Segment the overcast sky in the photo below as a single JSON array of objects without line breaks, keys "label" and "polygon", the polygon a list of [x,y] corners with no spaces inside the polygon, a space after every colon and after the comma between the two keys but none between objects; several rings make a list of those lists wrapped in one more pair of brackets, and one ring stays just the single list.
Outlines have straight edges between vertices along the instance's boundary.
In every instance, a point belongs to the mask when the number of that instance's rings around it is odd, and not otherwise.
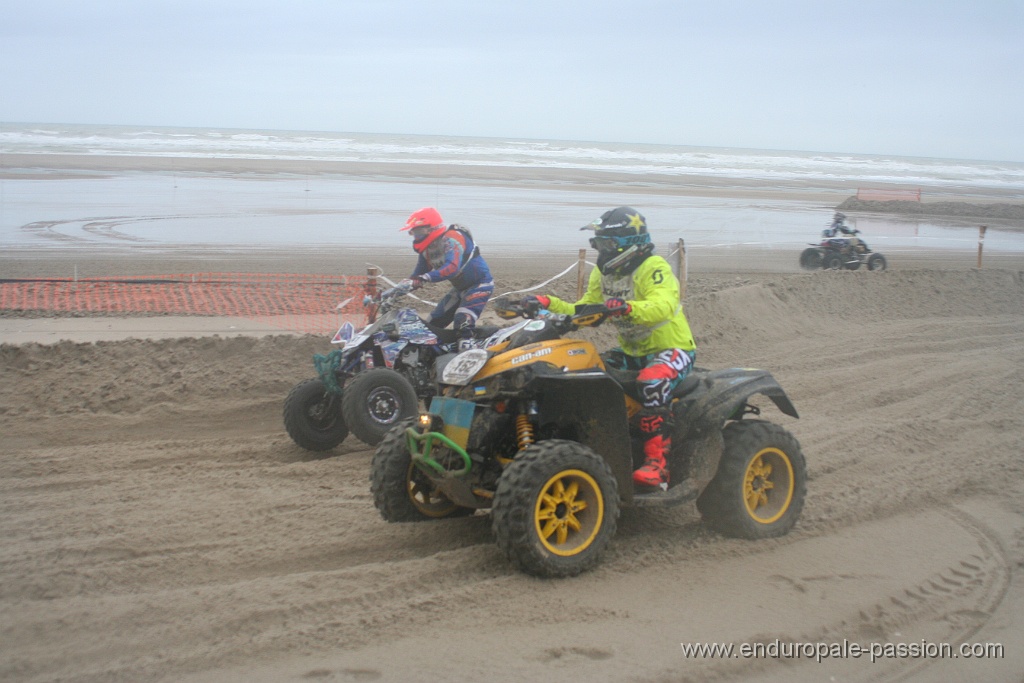
[{"label": "overcast sky", "polygon": [[0,122],[94,123],[480,136],[631,142],[1024,161],[1024,0],[628,0],[243,0],[0,0]]}]

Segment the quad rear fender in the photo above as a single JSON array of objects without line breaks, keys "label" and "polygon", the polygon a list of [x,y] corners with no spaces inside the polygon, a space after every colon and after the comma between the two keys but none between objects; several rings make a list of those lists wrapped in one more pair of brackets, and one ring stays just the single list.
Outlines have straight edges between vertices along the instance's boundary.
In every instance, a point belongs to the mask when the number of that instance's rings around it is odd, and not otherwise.
[{"label": "quad rear fender", "polygon": [[785,414],[795,418],[799,417],[798,413],[783,389],[769,372],[765,370],[738,368],[708,371],[701,379],[702,391],[692,406],[683,417],[686,422],[698,420],[720,429],[727,420],[740,417],[744,406],[749,398],[756,394],[764,394]]},{"label": "quad rear fender", "polygon": [[677,446],[686,465],[687,474],[701,491],[716,474],[723,447],[722,431],[727,421],[741,418],[748,399],[757,394],[764,394],[786,415],[800,417],[786,393],[768,371],[754,369],[732,368],[705,372],[694,371],[701,374],[699,387],[684,398],[681,409],[677,411],[676,437],[680,440]]},{"label": "quad rear fender", "polygon": [[627,504],[632,501],[632,456],[624,394],[620,385],[602,371],[543,375],[535,377],[526,388],[538,397],[539,424],[555,424],[561,433],[573,435],[573,439],[593,450],[607,462],[617,482],[620,499]]}]

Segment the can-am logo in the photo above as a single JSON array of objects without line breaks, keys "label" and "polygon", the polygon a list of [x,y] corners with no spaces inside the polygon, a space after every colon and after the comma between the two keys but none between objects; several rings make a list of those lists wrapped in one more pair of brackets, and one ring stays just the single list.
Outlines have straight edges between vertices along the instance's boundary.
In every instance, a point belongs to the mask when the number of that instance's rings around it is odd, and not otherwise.
[{"label": "can-am logo", "polygon": [[544,348],[533,352],[521,355],[512,359],[510,364],[515,365],[550,354],[553,350],[550,348]]}]

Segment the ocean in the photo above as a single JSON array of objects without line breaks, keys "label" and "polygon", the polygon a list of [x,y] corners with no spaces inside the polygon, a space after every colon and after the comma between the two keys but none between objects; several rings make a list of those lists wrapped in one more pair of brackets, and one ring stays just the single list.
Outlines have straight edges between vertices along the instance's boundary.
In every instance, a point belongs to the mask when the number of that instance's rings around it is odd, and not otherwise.
[{"label": "ocean", "polygon": [[[792,151],[775,151],[596,142],[314,132],[0,123],[0,161],[7,154],[50,154],[423,164],[421,179],[379,179],[307,174],[233,174],[145,172],[28,178],[11,174],[7,162],[0,171],[0,243],[6,246],[135,248],[189,245],[215,247],[306,245],[407,247],[397,230],[408,213],[424,205],[437,205],[448,220],[471,226],[481,243],[541,250],[586,245],[578,228],[614,205],[632,204],[645,213],[655,238],[669,243],[681,238],[696,246],[761,245],[786,248],[813,240],[829,220],[835,204],[779,198],[739,199],[734,196],[689,196],[642,192],[646,177],[713,178],[719,188],[759,186],[834,191],[837,182],[860,188],[895,185],[920,188],[924,195],[1019,202],[1024,199],[1024,163]],[[497,168],[613,172],[627,177],[610,193],[549,185],[524,187],[483,183],[430,183],[431,167],[441,164]],[[896,218],[859,219],[858,227],[895,248],[967,246],[977,239],[977,223]],[[1024,249],[1019,233],[992,230],[990,248]]]}]

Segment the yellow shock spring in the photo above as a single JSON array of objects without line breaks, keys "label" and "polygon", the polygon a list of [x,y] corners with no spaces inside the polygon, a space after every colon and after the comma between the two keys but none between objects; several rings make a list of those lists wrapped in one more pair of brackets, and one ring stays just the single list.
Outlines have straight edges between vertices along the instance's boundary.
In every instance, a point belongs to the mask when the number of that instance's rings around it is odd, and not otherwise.
[{"label": "yellow shock spring", "polygon": [[524,414],[519,414],[516,419],[516,425],[517,445],[519,450],[522,450],[534,443],[534,431],[528,415]]}]

